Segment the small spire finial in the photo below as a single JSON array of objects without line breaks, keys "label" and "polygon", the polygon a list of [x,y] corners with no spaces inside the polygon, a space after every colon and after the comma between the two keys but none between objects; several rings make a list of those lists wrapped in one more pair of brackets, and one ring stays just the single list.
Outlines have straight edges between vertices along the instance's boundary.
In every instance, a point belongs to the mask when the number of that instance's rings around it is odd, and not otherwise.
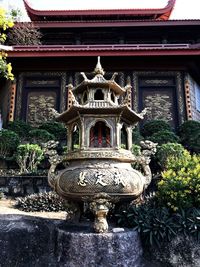
[{"label": "small spire finial", "polygon": [[100,60],[100,56],[98,56],[97,64],[94,70],[94,71],[95,74],[99,74],[104,75],[105,73],[101,65]]}]

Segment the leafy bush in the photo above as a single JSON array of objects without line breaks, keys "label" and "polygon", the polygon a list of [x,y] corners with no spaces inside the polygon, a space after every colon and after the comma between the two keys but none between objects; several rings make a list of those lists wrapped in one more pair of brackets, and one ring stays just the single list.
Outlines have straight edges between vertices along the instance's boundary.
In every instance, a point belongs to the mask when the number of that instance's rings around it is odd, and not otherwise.
[{"label": "leafy bush", "polygon": [[179,131],[180,139],[182,143],[186,148],[192,152],[199,153],[200,153],[200,122],[196,121],[188,120],[190,121],[186,121],[180,126]]},{"label": "leafy bush", "polygon": [[31,23],[21,23],[15,24],[13,28],[9,31],[8,36],[8,44],[11,45],[40,45],[41,43],[40,38],[41,40],[42,35],[39,30],[39,29],[35,27],[33,23],[29,22]]},{"label": "leafy bush", "polygon": [[180,212],[172,213],[170,209],[166,207],[161,207],[156,204],[156,199],[154,199],[151,202],[143,204],[139,206],[133,205],[120,210],[116,215],[119,225],[125,227],[130,227],[137,231],[140,235],[142,241],[146,247],[153,246],[161,247],[165,242],[171,241],[175,237],[181,234],[192,237],[198,241],[200,240],[200,223],[199,218],[200,214],[200,210],[195,208],[188,210],[180,210]]},{"label": "leafy bush", "polygon": [[185,236],[189,235],[190,236],[197,240],[200,240],[200,210],[195,208],[190,208],[192,209],[186,209],[188,210],[181,209],[180,212],[175,214],[174,217],[175,222],[176,220],[177,227],[177,231]]},{"label": "leafy bush", "polygon": [[183,157],[179,158],[175,158],[173,157],[168,160],[167,165],[167,170],[162,173],[162,180],[158,184],[158,198],[161,203],[166,205],[175,211],[182,208],[197,207],[200,205],[200,156],[193,155],[193,156],[188,153],[190,152],[184,151]]},{"label": "leafy bush", "polygon": [[169,143],[165,144],[160,145],[162,146],[157,146],[157,152],[155,156],[157,161],[163,171],[166,168],[168,159],[171,157],[176,158],[181,158],[183,155],[185,150],[183,146],[181,144],[175,143]]},{"label": "leafy bush", "polygon": [[145,204],[138,206],[130,206],[128,210],[121,211],[121,214],[117,214],[118,220],[119,225],[123,226],[130,227],[139,232],[142,240],[145,246],[154,245],[160,247],[161,243],[167,240],[169,241],[176,235],[175,231],[175,227],[173,219],[168,209],[163,207],[162,208],[154,207]]},{"label": "leafy bush", "polygon": [[140,132],[138,128],[135,128],[132,133],[132,136],[133,144],[138,145],[140,144],[140,140],[141,141],[144,139],[142,135],[141,136]]},{"label": "leafy bush", "polygon": [[26,174],[29,173],[35,173],[39,164],[42,160],[44,158],[42,149],[39,145],[35,144],[26,144],[22,145],[19,145],[17,148],[16,156],[16,160],[20,168],[20,173]]},{"label": "leafy bush", "polygon": [[158,250],[157,247],[150,247],[150,246],[144,251],[145,253],[144,257],[148,260],[146,261],[154,264],[150,266],[154,266],[175,267],[199,267],[200,257],[200,245],[199,241],[194,239],[192,236],[188,235],[186,236],[180,233],[178,233],[175,238],[171,239],[173,240],[169,242],[164,242]]},{"label": "leafy bush", "polygon": [[59,196],[59,195],[54,192],[48,192],[46,193],[42,193],[34,194],[21,198],[17,198],[15,205],[15,207],[19,209],[27,212],[42,211],[54,212],[61,211],[66,211],[66,201]]},{"label": "leafy bush", "polygon": [[30,125],[27,123],[23,121],[19,120],[14,120],[16,121],[10,122],[8,123],[7,128],[8,129],[12,131],[13,131],[18,134],[20,138],[25,139],[28,137],[30,129],[31,131],[32,129],[31,125]]},{"label": "leafy bush", "polygon": [[4,129],[0,131],[0,157],[4,157],[3,158],[13,155],[11,154],[16,150],[19,143],[19,136],[15,132],[5,129]]},{"label": "leafy bush", "polygon": [[165,130],[161,131],[158,131],[147,138],[148,139],[153,142],[156,143],[158,143],[160,145],[167,143],[175,143],[179,142],[179,138],[175,133]]},{"label": "leafy bush", "polygon": [[41,144],[55,139],[55,136],[47,131],[46,130],[38,129],[34,129],[29,132],[29,140],[32,141],[30,142],[34,144],[38,144],[42,145]]},{"label": "leafy bush", "polygon": [[134,155],[139,156],[141,153],[141,147],[138,145],[133,144],[132,147],[132,149],[131,150]]},{"label": "leafy bush", "polygon": [[56,140],[66,140],[66,129],[63,124],[56,122],[46,122],[42,124],[39,128],[40,129],[46,130],[47,131],[55,136]]},{"label": "leafy bush", "polygon": [[172,131],[171,127],[166,121],[162,120],[150,120],[152,121],[147,121],[143,126],[141,130],[141,132],[144,137],[148,137],[159,131]]},{"label": "leafy bush", "polygon": [[[131,151],[133,155],[137,156],[141,155],[141,146],[133,144],[132,147]],[[134,162],[131,164],[132,168],[133,168],[139,171],[143,171],[142,170],[141,164],[137,162]]]},{"label": "leafy bush", "polygon": [[[13,26],[14,25],[12,20],[8,18],[8,17],[5,10],[1,7],[0,8],[0,43],[1,45],[5,43],[7,37],[6,33],[8,28],[12,28]],[[7,54],[2,48],[0,51],[0,77],[3,78],[14,80],[14,76],[12,72],[12,68],[11,63],[8,63],[7,60]]]}]

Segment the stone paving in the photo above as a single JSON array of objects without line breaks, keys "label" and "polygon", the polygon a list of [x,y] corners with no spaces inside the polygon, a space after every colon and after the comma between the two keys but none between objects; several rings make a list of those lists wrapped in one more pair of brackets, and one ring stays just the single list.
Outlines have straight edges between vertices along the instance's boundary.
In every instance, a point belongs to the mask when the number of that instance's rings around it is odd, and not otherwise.
[{"label": "stone paving", "polygon": [[6,214],[16,214],[21,215],[34,216],[44,218],[56,219],[65,220],[67,215],[67,212],[62,211],[58,212],[27,212],[19,210],[15,208],[14,207],[15,200],[11,199],[1,199],[0,202],[0,213],[1,215]]}]

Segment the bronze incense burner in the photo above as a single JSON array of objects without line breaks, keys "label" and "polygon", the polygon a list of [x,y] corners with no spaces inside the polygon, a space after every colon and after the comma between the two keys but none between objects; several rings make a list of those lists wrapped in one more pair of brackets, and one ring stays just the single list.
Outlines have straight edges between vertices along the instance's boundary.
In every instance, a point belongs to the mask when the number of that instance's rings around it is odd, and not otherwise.
[{"label": "bronze incense burner", "polygon": [[[90,208],[94,212],[95,218],[94,228],[96,232],[106,232],[108,228],[106,217],[108,211],[113,202],[122,201],[130,201],[139,197],[150,182],[152,177],[150,167],[149,169],[150,155],[155,152],[155,144],[148,141],[141,143],[142,149],[142,153],[137,157],[131,153],[132,143],[132,130],[143,118],[145,111],[139,114],[135,112],[130,108],[131,88],[129,84],[123,88],[115,82],[116,73],[114,73],[110,80],[106,80],[98,56],[98,61],[94,72],[94,76],[91,80],[86,77],[85,73],[81,73],[83,77],[83,81],[75,87],[69,84],[69,99],[70,107],[64,112],[58,115],[56,120],[65,123],[68,134],[68,152],[65,157],[58,156],[54,149],[55,144],[51,141],[47,146],[47,153],[50,158],[51,166],[48,177],[49,183],[63,198],[74,201],[74,203],[87,200],[90,204]],[[55,170],[58,163],[64,161],[69,163],[65,169],[57,173]],[[143,168],[143,174],[132,168],[131,163],[140,162]]]}]

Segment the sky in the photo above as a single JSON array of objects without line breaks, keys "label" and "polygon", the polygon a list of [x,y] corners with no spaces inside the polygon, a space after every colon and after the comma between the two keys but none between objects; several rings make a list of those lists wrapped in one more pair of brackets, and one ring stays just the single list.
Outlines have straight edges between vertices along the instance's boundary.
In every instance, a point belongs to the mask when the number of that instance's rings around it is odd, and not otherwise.
[{"label": "sky", "polygon": [[[91,9],[91,6],[96,9],[101,8],[106,8],[110,9],[117,8],[155,8],[155,7],[159,8],[163,7],[167,4],[168,0],[55,0],[28,0],[31,6],[36,9],[52,9],[56,10],[63,9],[79,9],[83,8],[87,9]],[[176,4],[174,9],[171,15],[170,19],[200,19],[200,0],[176,0]],[[23,9],[25,15],[25,11],[22,0],[0,0],[0,6],[3,6],[8,9],[10,7]],[[24,20],[28,20],[26,16],[24,16]]]}]

